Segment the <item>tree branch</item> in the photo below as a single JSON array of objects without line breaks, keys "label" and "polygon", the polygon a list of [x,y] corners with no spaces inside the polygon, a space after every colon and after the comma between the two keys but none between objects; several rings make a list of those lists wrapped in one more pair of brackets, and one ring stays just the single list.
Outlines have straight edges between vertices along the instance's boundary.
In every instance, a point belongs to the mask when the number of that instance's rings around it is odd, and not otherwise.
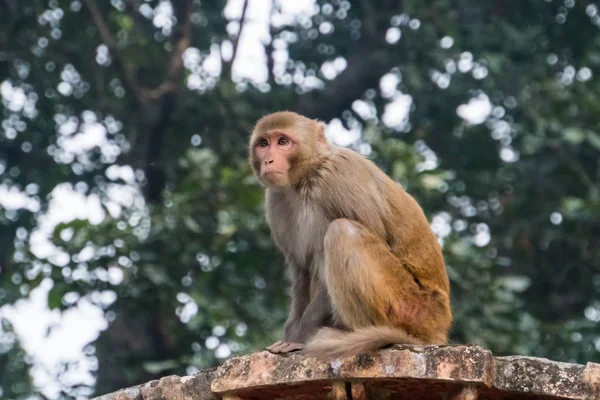
[{"label": "tree branch", "polygon": [[142,15],[139,9],[141,4],[143,4],[143,0],[125,0],[125,8],[124,12],[133,19],[133,27],[137,33],[141,37],[145,37],[150,36],[154,34],[155,28],[151,20]]},{"label": "tree branch", "polygon": [[271,86],[275,84],[274,69],[274,60],[273,55],[274,47],[273,43],[275,38],[276,32],[273,25],[273,16],[275,9],[275,1],[272,1],[271,8],[269,16],[269,25],[270,41],[265,47],[265,51],[267,59],[268,82]]},{"label": "tree branch", "polygon": [[143,167],[146,174],[147,183],[144,188],[145,199],[150,203],[159,203],[166,181],[166,176],[162,163],[162,148],[165,136],[168,130],[168,123],[175,107],[176,93],[179,88],[184,69],[183,60],[183,53],[191,45],[192,29],[191,14],[194,0],[179,0],[173,3],[177,21],[176,29],[173,35],[172,48],[163,82],[156,89],[149,89],[139,85],[135,80],[133,72],[127,65],[122,53],[120,53],[115,40],[104,20],[94,0],[83,0],[100,35],[102,40],[112,54],[123,81],[125,87],[136,99],[141,107],[140,112],[144,119],[140,131],[148,132],[148,136],[144,143]]},{"label": "tree branch", "polygon": [[168,92],[175,91],[179,86],[179,81],[183,74],[184,65],[183,62],[183,54],[191,43],[192,30],[191,17],[193,2],[192,0],[182,0],[174,3],[173,2],[179,26],[174,35],[174,43],[173,50],[170,57],[168,69],[163,83],[155,90],[151,94],[151,98],[157,98]]},{"label": "tree branch", "polygon": [[397,52],[386,42],[385,37],[388,25],[386,17],[402,7],[402,1],[396,1],[385,4],[385,10],[378,9],[376,12],[369,0],[363,0],[359,3],[364,14],[363,19],[364,28],[363,35],[357,44],[357,50],[353,51],[347,58],[347,67],[333,81],[329,82],[323,90],[311,96],[302,96],[298,111],[310,117],[325,120],[329,120],[338,116],[345,110],[350,109],[353,102],[361,97],[368,88],[377,88],[381,77],[399,63]]},{"label": "tree branch", "polygon": [[380,78],[397,64],[394,59],[385,48],[373,49],[374,45],[365,44],[355,51],[347,58],[347,67],[333,81],[329,82],[322,91],[317,92],[312,96],[302,96],[297,111],[309,117],[327,121],[338,116],[345,110],[350,108],[353,102],[361,97],[368,88],[377,88]]},{"label": "tree branch", "polygon": [[166,181],[166,175],[161,161],[164,138],[166,134],[169,120],[175,107],[176,95],[184,69],[183,60],[183,54],[191,43],[192,30],[191,17],[193,0],[181,0],[172,4],[174,4],[178,25],[174,34],[174,44],[164,82],[150,94],[151,98],[158,99],[156,118],[151,125],[145,162],[145,169],[147,181],[144,192],[146,200],[151,203],[159,203]]},{"label": "tree branch", "polygon": [[121,53],[113,36],[103,18],[94,0],[83,0],[83,2],[86,6],[94,24],[98,31],[103,42],[108,48],[113,57],[116,65],[120,72],[125,89],[133,94],[133,95],[140,104],[145,102],[144,90],[140,87],[138,85],[131,70],[127,65]]},{"label": "tree branch", "polygon": [[249,1],[248,0],[244,0],[241,16],[239,22],[239,29],[237,34],[232,44],[233,49],[232,52],[232,56],[230,61],[224,69],[223,74],[224,76],[228,76],[231,74],[234,62],[236,58],[240,40],[246,20],[247,9]]},{"label": "tree branch", "polygon": [[598,190],[597,186],[593,179],[588,175],[584,167],[566,151],[561,147],[557,145],[552,145],[551,148],[565,164],[571,171],[580,181],[584,185],[589,189]]}]

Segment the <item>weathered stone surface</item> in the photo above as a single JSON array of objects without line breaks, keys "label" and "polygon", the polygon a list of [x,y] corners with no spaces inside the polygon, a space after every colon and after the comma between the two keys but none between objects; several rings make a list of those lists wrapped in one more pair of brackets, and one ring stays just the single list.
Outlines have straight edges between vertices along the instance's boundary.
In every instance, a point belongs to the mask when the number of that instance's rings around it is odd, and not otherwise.
[{"label": "weathered stone surface", "polygon": [[96,397],[95,400],[144,400],[138,387],[131,387],[129,388],[125,388],[115,392],[108,394]]},{"label": "weathered stone surface", "polygon": [[215,374],[216,369],[200,371],[194,375],[181,377],[175,376],[164,377],[157,381],[153,381],[139,387],[144,400],[215,400],[221,398],[211,391],[210,386]]},{"label": "weathered stone surface", "polygon": [[497,389],[507,392],[524,393],[546,396],[553,396],[571,399],[600,399],[600,364],[588,363],[587,366],[557,362],[542,358],[538,358],[518,356],[511,356],[507,357],[496,357],[496,363],[494,385]]},{"label": "weathered stone surface", "polygon": [[327,399],[343,400],[398,399],[410,400],[433,399],[478,400],[557,399],[600,400],[600,364],[589,363],[585,365],[569,364],[539,358],[515,356],[494,358],[489,350],[478,346],[396,346],[373,353],[334,361],[327,363],[295,353],[287,355],[274,355],[266,351],[228,359],[220,367],[185,377],[170,376],[138,386],[96,398],[98,400],[203,400],[280,399],[284,400]]},{"label": "weathered stone surface", "polygon": [[363,379],[374,378],[389,379],[396,378],[425,379],[435,381],[454,381],[487,385],[492,385],[493,357],[490,351],[478,346],[396,346],[390,349],[326,363],[297,354],[285,356],[272,354],[266,351],[229,359],[219,368],[211,387],[214,392],[221,393],[235,390],[274,385],[296,385],[313,382],[341,379]]},{"label": "weathered stone surface", "polygon": [[93,400],[217,400],[221,398],[210,390],[210,384],[217,369],[207,369],[199,372],[191,376],[167,376],[158,380],[154,380],[138,386],[120,390],[112,393],[97,397]]}]

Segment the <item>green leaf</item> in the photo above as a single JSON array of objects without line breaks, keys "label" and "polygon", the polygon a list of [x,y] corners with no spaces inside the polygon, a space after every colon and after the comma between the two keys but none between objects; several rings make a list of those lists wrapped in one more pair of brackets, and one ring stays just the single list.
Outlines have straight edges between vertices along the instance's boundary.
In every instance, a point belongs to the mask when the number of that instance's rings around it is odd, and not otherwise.
[{"label": "green leaf", "polygon": [[562,200],[562,204],[564,209],[568,212],[572,212],[581,210],[584,207],[585,203],[582,199],[573,197],[567,197]]},{"label": "green leaf", "polygon": [[443,180],[440,176],[432,174],[424,174],[421,178],[421,182],[423,186],[424,187],[430,189],[439,189],[443,182]]},{"label": "green leaf", "polygon": [[578,128],[571,127],[564,130],[564,134],[563,136],[566,141],[573,144],[579,144],[585,139],[586,135],[584,131]]},{"label": "green leaf", "polygon": [[503,277],[498,279],[498,283],[507,289],[514,292],[522,292],[526,290],[531,284],[531,279],[526,276],[520,276],[515,275]]},{"label": "green leaf", "polygon": [[178,362],[174,360],[162,360],[164,361],[151,362],[147,362],[143,363],[143,367],[145,371],[154,375],[157,375],[166,370],[175,368],[179,366]]},{"label": "green leaf", "polygon": [[48,308],[51,310],[56,309],[61,307],[62,303],[62,299],[65,293],[65,289],[62,285],[55,283],[53,287],[49,290],[48,295]]},{"label": "green leaf", "polygon": [[200,233],[202,230],[200,226],[195,220],[192,216],[185,216],[184,218],[184,222],[185,226],[193,232],[198,233]]},{"label": "green leaf", "polygon": [[587,140],[595,149],[600,150],[600,135],[594,132],[588,131],[587,134]]}]

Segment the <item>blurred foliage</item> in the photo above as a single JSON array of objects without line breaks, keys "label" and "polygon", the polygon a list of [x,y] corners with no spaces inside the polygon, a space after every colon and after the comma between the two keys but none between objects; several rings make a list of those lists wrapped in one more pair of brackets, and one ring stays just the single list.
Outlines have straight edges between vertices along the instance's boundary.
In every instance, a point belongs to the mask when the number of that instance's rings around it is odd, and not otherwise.
[{"label": "blurred foliage", "polygon": [[0,373],[0,398],[19,399],[26,399],[34,393],[34,389],[31,380],[27,377],[30,364],[29,358],[20,346],[18,339],[9,321],[4,318],[0,317]]},{"label": "blurred foliage", "polygon": [[[600,128],[596,117],[600,111],[600,16],[596,3],[582,0],[464,1],[317,0],[312,15],[284,18],[282,2],[274,2],[265,54],[266,81],[257,82],[234,75],[226,49],[236,48],[240,18],[226,19],[226,2],[177,1],[169,18],[156,17],[171,7],[169,1],[0,0],[0,82],[2,130],[0,137],[0,304],[12,304],[50,280],[48,308],[65,310],[85,299],[101,307],[110,326],[85,348],[84,356],[93,361],[96,384],[75,386],[57,376],[62,397],[87,397],[93,389],[97,395],[169,374],[185,374],[220,363],[224,357],[258,350],[281,336],[288,304],[282,256],[273,248],[263,217],[261,191],[245,162],[247,134],[259,116],[286,108],[329,122],[337,118],[346,128],[362,132],[352,147],[371,157],[420,201],[443,245],[451,281],[454,315],[453,342],[483,344],[498,354],[525,354],[573,362],[600,361]],[[57,225],[49,235],[56,251],[49,255],[36,253],[35,239],[58,187],[94,198],[103,210],[102,218],[91,221],[82,216]],[[5,319],[0,332],[0,398],[23,398],[34,391],[27,372],[30,361]],[[468,124],[463,117],[466,105],[485,110],[486,117]],[[106,133],[106,140],[86,146],[83,132]],[[188,47],[182,67],[177,65],[179,46]],[[407,105],[408,113],[404,119],[392,103]],[[217,58],[221,73],[211,68]]]}]

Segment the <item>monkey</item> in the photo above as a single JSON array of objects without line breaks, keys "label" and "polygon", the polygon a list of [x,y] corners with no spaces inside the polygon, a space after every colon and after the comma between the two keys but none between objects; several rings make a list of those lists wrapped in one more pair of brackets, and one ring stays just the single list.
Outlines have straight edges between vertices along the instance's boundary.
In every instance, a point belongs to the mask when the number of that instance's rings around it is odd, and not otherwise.
[{"label": "monkey", "polygon": [[283,255],[291,274],[291,302],[288,316],[284,326],[284,338],[265,348],[277,355],[301,350],[304,355],[325,359],[342,358],[377,350],[395,344],[447,344],[452,318],[449,281],[441,248],[423,210],[416,200],[372,161],[351,149],[333,144],[326,137],[324,123],[290,111],[279,111],[260,118],[255,125],[249,140],[248,161],[255,176],[265,191],[265,218],[275,245]]}]

